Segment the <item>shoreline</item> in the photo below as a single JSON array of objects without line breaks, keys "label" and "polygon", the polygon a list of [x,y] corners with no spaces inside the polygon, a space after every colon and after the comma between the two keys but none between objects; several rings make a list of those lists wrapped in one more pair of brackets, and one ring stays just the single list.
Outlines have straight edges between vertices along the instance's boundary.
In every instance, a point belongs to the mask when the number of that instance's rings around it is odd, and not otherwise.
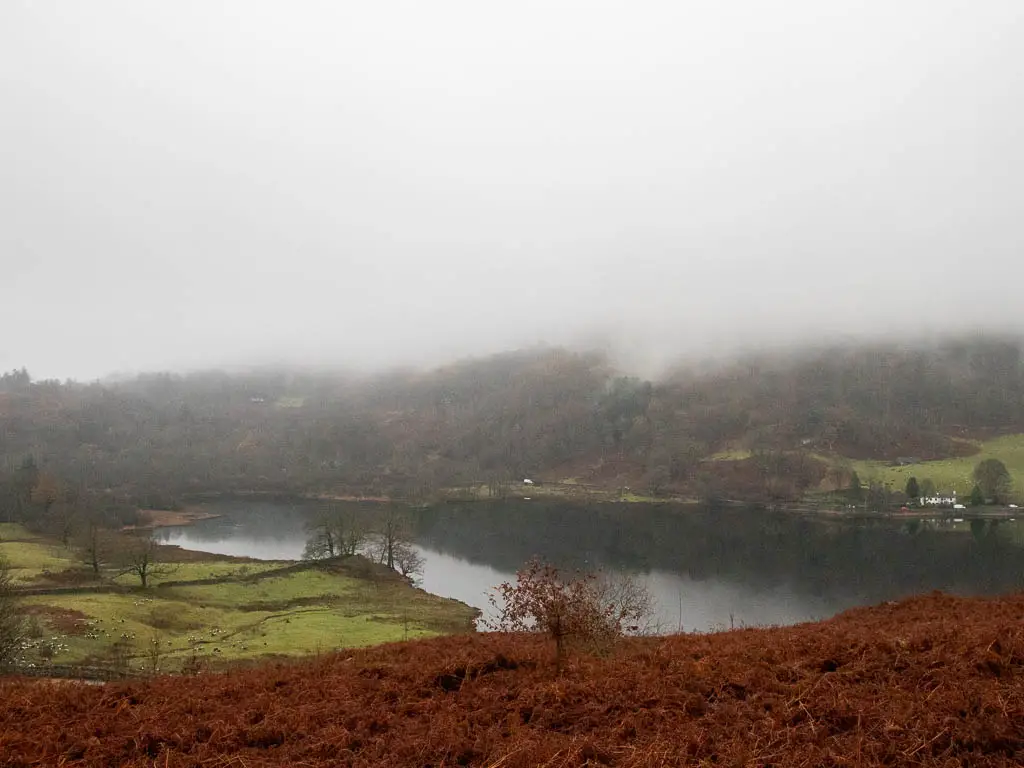
[{"label": "shoreline", "polygon": [[[530,495],[521,493],[509,494],[504,499],[465,494],[465,488],[445,489],[440,498],[424,499],[395,499],[385,496],[367,496],[351,493],[297,493],[292,495],[275,492],[254,491],[242,492],[207,492],[193,495],[192,499],[203,500],[186,506],[181,510],[163,510],[139,509],[146,519],[141,528],[150,528],[192,525],[199,522],[224,516],[205,509],[205,504],[219,500],[257,498],[274,498],[283,500],[326,501],[373,504],[395,504],[421,509],[451,503],[463,504],[544,501],[561,501],[567,504],[594,504],[624,506],[643,504],[688,507],[700,506],[701,502],[693,498],[675,497],[653,498],[630,495],[622,498],[613,491],[576,485],[571,486],[574,493],[564,493],[564,486],[551,484],[546,489],[543,484],[529,489]],[[1024,510],[992,505],[958,510],[946,508],[922,508],[905,511],[874,511],[856,510],[804,501],[794,501],[779,504],[735,499],[719,499],[711,506],[740,507],[789,515],[851,520],[968,520],[977,519],[1014,521]]]},{"label": "shoreline", "polygon": [[137,526],[127,526],[126,529],[152,529],[166,527],[188,526],[204,520],[219,518],[221,514],[207,511],[200,506],[187,506],[180,510],[138,509],[138,513],[143,523]]}]

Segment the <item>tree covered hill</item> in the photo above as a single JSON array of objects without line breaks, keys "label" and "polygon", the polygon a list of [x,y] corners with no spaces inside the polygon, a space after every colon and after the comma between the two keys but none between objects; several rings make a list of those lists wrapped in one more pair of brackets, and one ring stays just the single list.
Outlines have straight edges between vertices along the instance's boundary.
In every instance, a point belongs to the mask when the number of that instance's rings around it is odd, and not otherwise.
[{"label": "tree covered hill", "polygon": [[1024,432],[1024,357],[1019,339],[974,337],[921,346],[882,344],[804,350],[783,356],[752,355],[701,370],[679,368],[655,383],[621,375],[603,356],[549,348],[464,361],[427,372],[395,371],[370,377],[309,371],[263,370],[233,373],[153,374],[115,383],[33,382],[24,370],[0,376],[0,452],[7,491],[27,456],[66,487],[115,490],[143,503],[201,491],[356,492],[422,498],[456,485],[486,484],[498,492],[511,481],[534,476],[551,480],[570,477],[608,487],[627,485],[652,493],[717,493],[745,497],[791,498],[828,480],[828,457],[892,460],[905,456],[923,460],[968,454],[976,449],[967,439],[996,433]]}]

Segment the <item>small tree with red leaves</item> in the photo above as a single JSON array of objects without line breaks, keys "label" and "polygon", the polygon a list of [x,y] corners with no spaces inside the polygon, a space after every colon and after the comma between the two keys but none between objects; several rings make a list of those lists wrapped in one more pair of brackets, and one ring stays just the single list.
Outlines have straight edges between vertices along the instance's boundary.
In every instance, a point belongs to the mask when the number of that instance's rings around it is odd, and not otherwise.
[{"label": "small tree with red leaves", "polygon": [[556,667],[561,670],[566,650],[572,644],[597,649],[608,648],[618,637],[643,631],[652,611],[652,600],[647,588],[627,577],[609,579],[600,574],[577,572],[567,577],[552,565],[534,558],[518,571],[515,582],[504,582],[493,589],[488,597],[496,618],[483,622],[487,628],[497,631],[531,631],[544,633],[554,641]]}]

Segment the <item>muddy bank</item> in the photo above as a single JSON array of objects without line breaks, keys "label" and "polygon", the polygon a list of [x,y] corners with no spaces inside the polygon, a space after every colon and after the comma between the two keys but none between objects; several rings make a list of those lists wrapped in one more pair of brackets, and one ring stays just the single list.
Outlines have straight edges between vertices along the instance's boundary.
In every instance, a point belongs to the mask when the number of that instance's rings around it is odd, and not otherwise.
[{"label": "muddy bank", "polygon": [[138,509],[140,520],[139,528],[150,528],[176,526],[187,526],[203,520],[218,518],[220,514],[212,513],[200,506],[189,506],[179,510]]}]

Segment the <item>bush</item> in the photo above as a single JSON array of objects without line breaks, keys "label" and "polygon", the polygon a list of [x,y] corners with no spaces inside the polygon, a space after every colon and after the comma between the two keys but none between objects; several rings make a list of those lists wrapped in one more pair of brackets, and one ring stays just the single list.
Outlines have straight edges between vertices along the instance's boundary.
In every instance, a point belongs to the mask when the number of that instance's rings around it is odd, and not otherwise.
[{"label": "bush", "polygon": [[174,606],[166,605],[156,605],[151,608],[148,615],[146,623],[154,629],[167,631],[180,630],[195,628],[194,624],[183,618],[180,613]]},{"label": "bush", "polygon": [[602,574],[578,572],[570,577],[563,576],[555,566],[533,559],[518,572],[515,583],[505,582],[494,588],[489,598],[498,618],[483,622],[487,628],[499,631],[532,631],[544,633],[554,640],[556,666],[561,669],[564,654],[570,644],[591,650],[607,650],[621,636],[643,632],[652,613],[653,600],[646,587],[626,577],[609,578]]}]

